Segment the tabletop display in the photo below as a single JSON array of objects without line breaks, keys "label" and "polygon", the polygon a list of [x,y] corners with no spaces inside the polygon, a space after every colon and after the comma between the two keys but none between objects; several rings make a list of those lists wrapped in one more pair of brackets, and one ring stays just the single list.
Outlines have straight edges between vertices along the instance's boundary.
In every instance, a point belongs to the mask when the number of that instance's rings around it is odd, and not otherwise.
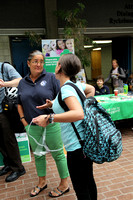
[{"label": "tabletop display", "polygon": [[113,121],[118,120],[124,119],[133,118],[133,95],[129,94],[125,95],[126,94],[118,94],[118,96],[114,96],[114,94],[111,94],[107,95],[103,95],[95,96],[95,97],[100,104],[104,107],[109,114],[110,114]]}]

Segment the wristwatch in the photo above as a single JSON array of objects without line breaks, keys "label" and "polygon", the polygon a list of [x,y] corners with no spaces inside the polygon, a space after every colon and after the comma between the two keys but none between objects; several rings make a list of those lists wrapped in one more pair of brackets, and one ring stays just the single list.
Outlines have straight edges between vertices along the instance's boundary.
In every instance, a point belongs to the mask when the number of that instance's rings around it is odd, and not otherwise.
[{"label": "wristwatch", "polygon": [[48,118],[49,123],[54,123],[54,114],[52,114],[54,113],[50,114],[49,120]]}]

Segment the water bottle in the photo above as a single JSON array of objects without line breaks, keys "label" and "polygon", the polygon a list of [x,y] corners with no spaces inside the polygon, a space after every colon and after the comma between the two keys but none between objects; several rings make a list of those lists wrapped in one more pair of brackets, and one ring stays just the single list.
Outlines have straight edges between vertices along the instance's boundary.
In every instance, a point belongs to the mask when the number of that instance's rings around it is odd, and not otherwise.
[{"label": "water bottle", "polygon": [[128,92],[128,85],[126,84],[124,84],[124,94],[127,94]]}]

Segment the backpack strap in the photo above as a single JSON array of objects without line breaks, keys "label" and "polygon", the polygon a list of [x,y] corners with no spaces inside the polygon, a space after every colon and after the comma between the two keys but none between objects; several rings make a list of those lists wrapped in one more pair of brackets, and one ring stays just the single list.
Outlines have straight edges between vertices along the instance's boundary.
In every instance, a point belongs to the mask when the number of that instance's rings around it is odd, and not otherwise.
[{"label": "backpack strap", "polygon": [[64,85],[69,85],[73,87],[76,91],[80,98],[83,103],[86,98],[79,88],[74,84],[72,83],[67,83]]},{"label": "backpack strap", "polygon": [[[82,102],[83,103],[86,98],[77,86],[72,83],[67,83],[64,85],[69,85],[73,87],[76,91],[80,98]],[[62,101],[61,92],[60,90],[58,97],[58,100],[61,107],[66,111],[68,111],[69,110],[67,106],[63,100]]]},{"label": "backpack strap", "polygon": [[[69,109],[65,103],[62,99],[61,94],[61,89],[58,95],[58,101],[60,105],[65,111],[69,111]],[[75,122],[71,122],[71,124],[75,132],[80,144],[81,144],[81,147],[83,147],[83,141],[82,141],[80,136],[78,132],[74,123]],[[79,98],[83,98],[81,99],[83,103],[84,100],[82,100],[86,98],[85,97],[81,91],[80,91],[78,87],[71,83],[67,83],[64,85],[70,85],[74,88],[76,88],[74,89],[79,92],[76,93],[80,92],[78,93],[80,94],[79,97],[80,95],[83,96]]]},{"label": "backpack strap", "polygon": [[1,71],[3,79],[4,81],[4,75],[3,77],[4,69],[4,61],[1,66]]},{"label": "backpack strap", "polygon": [[[3,62],[1,66],[1,71],[3,79],[3,81],[5,81],[4,78],[4,64],[6,63],[11,64],[8,62]],[[5,93],[7,93],[7,89],[8,88],[4,87],[5,91]]]},{"label": "backpack strap", "polygon": [[3,62],[1,66],[1,71],[3,79],[4,81],[4,74],[3,76],[4,72],[4,65],[5,63],[10,64],[9,62]]},{"label": "backpack strap", "polygon": [[[4,78],[4,63],[6,62],[3,62],[1,66],[1,72],[3,79],[3,81],[5,81]],[[5,95],[7,92],[7,88],[5,86],[4,89]]]},{"label": "backpack strap", "polygon": [[[69,111],[69,109],[63,100],[62,101],[61,94],[61,90],[58,95],[58,101],[60,105],[64,110],[65,111]],[[75,126],[74,122],[71,122],[71,124],[74,130],[81,145],[82,147],[82,143],[81,138]]]}]

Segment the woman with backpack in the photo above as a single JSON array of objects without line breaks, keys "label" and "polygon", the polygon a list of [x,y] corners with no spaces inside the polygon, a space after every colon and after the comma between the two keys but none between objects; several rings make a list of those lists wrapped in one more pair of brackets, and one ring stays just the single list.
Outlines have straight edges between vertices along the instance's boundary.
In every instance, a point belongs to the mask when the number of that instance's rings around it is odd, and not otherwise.
[{"label": "woman with backpack", "polygon": [[[84,155],[81,145],[71,124],[71,122],[74,122],[75,126],[79,133],[81,140],[84,140],[84,122],[83,124],[84,116],[84,112],[82,107],[82,103],[75,89],[69,85],[64,85],[67,83],[72,83],[76,85],[82,92],[87,97],[94,96],[95,90],[93,86],[79,82],[75,83],[75,75],[80,71],[81,67],[81,63],[79,59],[76,55],[72,54],[63,54],[60,58],[57,64],[55,71],[56,78],[60,81],[61,91],[61,97],[67,106],[69,110],[65,112],[63,108],[60,105],[58,99],[58,94],[53,103],[53,109],[56,114],[48,115],[41,115],[33,119],[33,123],[43,127],[47,126],[50,123],[61,122],[61,129],[62,139],[64,144],[67,151],[67,157],[68,167],[72,183],[78,200],[97,200],[97,190],[95,182],[93,175],[93,162],[89,158]],[[47,100],[47,103],[41,106],[36,107],[41,108],[51,107],[52,103],[51,101]]]},{"label": "woman with backpack", "polygon": [[113,59],[112,62],[112,68],[109,74],[108,78],[105,79],[104,83],[108,82],[111,78],[112,89],[114,89],[112,90],[117,89],[119,93],[123,93],[124,92],[123,89],[123,83],[124,85],[123,81],[126,77],[126,75],[123,70],[123,69],[119,67],[118,62],[116,59]]}]

